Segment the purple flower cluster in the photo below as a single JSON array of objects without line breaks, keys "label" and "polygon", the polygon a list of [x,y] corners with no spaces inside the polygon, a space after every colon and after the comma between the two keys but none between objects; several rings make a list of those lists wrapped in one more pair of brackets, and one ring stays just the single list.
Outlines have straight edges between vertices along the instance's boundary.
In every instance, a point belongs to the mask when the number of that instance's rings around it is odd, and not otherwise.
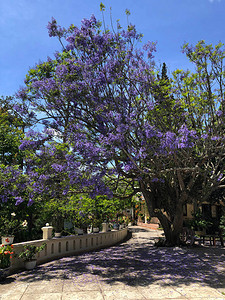
[{"label": "purple flower cluster", "polygon": [[58,24],[57,26],[57,22],[52,16],[52,19],[50,23],[49,21],[47,26],[48,32],[50,37],[62,37],[65,30],[66,29],[62,29]]},{"label": "purple flower cluster", "polygon": [[26,178],[22,171],[17,167],[19,166],[7,166],[1,165],[0,168],[0,188],[1,190],[0,201],[5,202],[6,202],[10,199],[14,198],[16,200],[16,204],[23,202],[23,200],[20,195],[26,190]]},{"label": "purple flower cluster", "polygon": [[[174,81],[156,72],[153,59],[156,44],[149,42],[141,49],[136,49],[134,45],[139,42],[141,36],[133,25],[129,25],[126,31],[119,27],[117,32],[102,30],[100,24],[93,15],[91,18],[82,20],[80,28],[71,25],[67,30],[58,26],[54,17],[47,27],[50,36],[58,37],[61,43],[64,38],[66,45],[61,53],[56,53],[54,59],[41,63],[29,72],[26,81],[27,88],[20,91],[18,95],[25,105],[28,114],[29,108],[45,115],[43,123],[47,128],[41,133],[29,132],[19,148],[27,154],[25,166],[31,201],[38,195],[63,198],[76,189],[87,192],[93,197],[100,194],[112,196],[108,182],[114,182],[116,178],[126,178],[133,187],[146,186],[148,195],[150,188],[168,187],[172,195],[182,195],[176,173],[179,168],[184,185],[189,181],[192,169],[204,170],[204,158],[211,159],[212,153],[218,153],[217,146],[224,147],[224,133],[221,125],[224,121],[223,109],[217,105],[212,113],[198,85],[206,84],[204,75],[199,84],[198,77],[189,72],[177,71]],[[201,57],[201,53],[192,56],[193,49],[187,47],[186,52],[191,58]],[[218,184],[223,178],[216,174],[212,180]],[[175,185],[179,191],[174,192]],[[167,198],[162,201],[168,204]],[[106,175],[111,178],[107,182]],[[18,112],[23,108],[17,107]]]}]

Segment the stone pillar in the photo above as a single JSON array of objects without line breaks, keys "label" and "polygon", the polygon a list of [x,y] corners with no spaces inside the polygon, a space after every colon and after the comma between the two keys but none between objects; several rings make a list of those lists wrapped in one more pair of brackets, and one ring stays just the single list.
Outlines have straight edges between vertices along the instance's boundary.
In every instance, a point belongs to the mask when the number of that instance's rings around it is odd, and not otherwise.
[{"label": "stone pillar", "polygon": [[52,237],[52,235],[53,227],[48,225],[50,224],[48,223],[46,223],[46,226],[41,228],[43,232],[43,239],[51,239]]},{"label": "stone pillar", "polygon": [[106,223],[102,223],[102,232],[107,232],[108,230],[108,224]]}]

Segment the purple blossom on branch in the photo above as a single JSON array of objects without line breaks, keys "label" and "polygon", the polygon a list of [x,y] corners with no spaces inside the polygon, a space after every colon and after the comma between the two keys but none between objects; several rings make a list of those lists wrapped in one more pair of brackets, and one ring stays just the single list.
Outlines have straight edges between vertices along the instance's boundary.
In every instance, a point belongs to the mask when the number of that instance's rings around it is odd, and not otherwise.
[{"label": "purple blossom on branch", "polygon": [[19,196],[20,197],[15,197],[16,203],[15,205],[17,205],[21,204],[24,200],[23,198]]},{"label": "purple blossom on branch", "polygon": [[[49,36],[55,36],[61,41],[64,37],[67,44],[62,53],[57,52],[54,59],[37,65],[26,84],[27,88],[20,91],[18,96],[29,105],[24,107],[29,111],[42,112],[49,121],[45,125],[49,128],[43,133],[28,132],[19,150],[33,154],[26,158],[28,185],[31,192],[30,200],[40,195],[50,197],[66,197],[71,190],[79,189],[94,197],[98,195],[112,195],[120,183],[123,188],[126,182],[126,190],[141,191],[150,207],[158,207],[158,199],[160,199],[160,208],[167,213],[171,233],[165,232],[167,239],[180,230],[173,231],[175,224],[172,220],[182,219],[183,215],[177,215],[181,210],[173,208],[190,196],[184,193],[192,186],[190,179],[199,184],[199,196],[203,199],[204,189],[212,189],[210,180],[212,167],[204,168],[207,164],[221,167],[224,163],[224,158],[217,147],[224,148],[224,129],[221,125],[221,118],[215,118],[216,114],[222,116],[219,110],[221,95],[208,95],[205,74],[200,67],[203,55],[210,61],[212,49],[202,41],[194,47],[185,44],[184,51],[188,57],[198,67],[198,74],[179,70],[174,73],[174,79],[170,78],[163,69],[161,74],[156,70],[153,59],[156,44],[149,42],[141,49],[135,47],[141,36],[132,24],[125,30],[119,26],[118,31],[103,30],[93,15],[90,19],[83,19],[79,28],[72,25],[66,30],[58,26],[54,17],[48,25]],[[158,212],[157,216],[163,220],[166,216]],[[210,77],[209,83],[215,83],[216,78]],[[55,130],[55,135],[50,133],[49,129]],[[14,198],[21,195],[14,193]],[[200,178],[205,178],[204,184]],[[201,169],[202,176],[198,176]],[[195,193],[191,190],[190,195]],[[215,174],[219,171],[213,170]]]}]

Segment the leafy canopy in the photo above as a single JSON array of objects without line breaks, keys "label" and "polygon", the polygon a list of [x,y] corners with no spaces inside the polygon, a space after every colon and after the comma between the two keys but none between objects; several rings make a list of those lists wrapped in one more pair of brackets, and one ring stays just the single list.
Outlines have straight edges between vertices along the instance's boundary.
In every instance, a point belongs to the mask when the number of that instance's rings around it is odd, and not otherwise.
[{"label": "leafy canopy", "polygon": [[[73,25],[66,29],[59,26],[54,18],[48,25],[49,35],[58,38],[63,48],[61,53],[56,53],[55,58],[39,64],[28,72],[26,79],[26,86],[17,93],[22,105],[17,109],[26,116],[31,114],[30,109],[44,115],[41,121],[47,127],[43,133],[29,132],[19,149],[24,150],[31,149],[35,150],[26,172],[32,182],[33,170],[37,158],[40,163],[39,170],[43,170],[43,175],[35,178],[35,183],[49,191],[52,187],[42,184],[43,176],[50,176],[45,167],[47,160],[46,151],[57,149],[53,142],[49,148],[45,143],[55,139],[66,145],[59,167],[66,175],[68,185],[63,188],[62,194],[69,193],[72,186],[90,193],[94,197],[101,194],[106,195],[122,186],[124,193],[129,190],[142,192],[151,215],[155,215],[160,219],[168,240],[173,232],[176,242],[182,227],[182,205],[188,201],[205,201],[213,191],[222,186],[225,179],[224,172],[224,56],[223,44],[219,44],[214,47],[201,40],[195,47],[185,44],[183,50],[196,68],[195,72],[176,70],[173,74],[173,78],[168,78],[164,64],[161,74],[157,69],[154,60],[155,43],[149,42],[141,48],[136,47],[142,36],[136,30],[135,26],[130,23],[125,31],[118,23],[117,31],[107,29],[93,16],[89,19],[83,19],[80,28]],[[33,112],[31,118],[37,118]]]}]

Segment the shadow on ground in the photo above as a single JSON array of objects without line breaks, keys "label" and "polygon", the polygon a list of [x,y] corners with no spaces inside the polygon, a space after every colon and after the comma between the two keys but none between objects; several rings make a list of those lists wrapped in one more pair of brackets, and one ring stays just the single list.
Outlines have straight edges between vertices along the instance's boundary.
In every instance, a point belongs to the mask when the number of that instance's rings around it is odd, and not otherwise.
[{"label": "shadow on ground", "polygon": [[163,286],[172,285],[172,286],[189,285],[195,283],[216,288],[225,288],[225,249],[205,248],[201,247],[197,248],[156,248],[154,245],[154,237],[151,236],[149,231],[141,228],[134,228],[132,231],[133,237],[119,245],[109,248],[76,256],[69,257],[50,262],[39,266],[34,271],[25,271],[21,273],[13,275],[6,280],[5,284],[9,283],[13,280],[17,280],[21,282],[33,282],[42,280],[46,281],[50,280],[59,279],[87,282],[101,280],[109,284],[114,284],[120,282],[130,286],[146,286],[157,283]]}]

